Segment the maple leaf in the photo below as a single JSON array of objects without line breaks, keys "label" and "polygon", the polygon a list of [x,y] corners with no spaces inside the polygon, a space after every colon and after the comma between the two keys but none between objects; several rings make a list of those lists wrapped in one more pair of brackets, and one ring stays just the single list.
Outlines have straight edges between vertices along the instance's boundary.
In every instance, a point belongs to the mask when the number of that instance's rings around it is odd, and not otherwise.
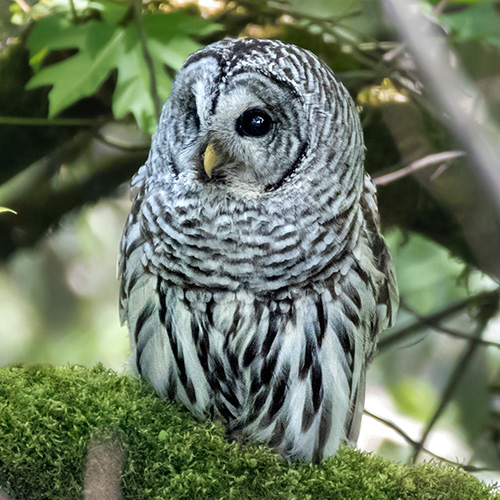
[{"label": "maple leaf", "polygon": [[[113,93],[112,108],[115,118],[121,118],[132,112],[139,127],[151,134],[155,132],[156,124],[154,100],[151,94],[150,71],[143,56],[141,42],[136,27],[131,20],[127,20],[128,6],[104,0],[90,4],[100,13],[101,20],[92,19],[75,25],[68,13],[56,13],[38,20],[27,41],[32,66],[35,74],[26,86],[27,90],[46,85],[52,86],[49,96],[49,117],[53,117],[79,100],[94,94],[113,71],[117,70],[117,82]],[[147,44],[151,57],[158,95],[162,101],[167,99],[173,82],[165,70],[165,65],[177,71],[188,55],[201,47],[190,36],[206,34],[216,30],[218,26],[204,19],[192,17],[183,12],[174,12],[166,14],[144,14],[142,20]],[[42,63],[52,50],[77,49],[76,53],[60,62],[42,67]]]}]

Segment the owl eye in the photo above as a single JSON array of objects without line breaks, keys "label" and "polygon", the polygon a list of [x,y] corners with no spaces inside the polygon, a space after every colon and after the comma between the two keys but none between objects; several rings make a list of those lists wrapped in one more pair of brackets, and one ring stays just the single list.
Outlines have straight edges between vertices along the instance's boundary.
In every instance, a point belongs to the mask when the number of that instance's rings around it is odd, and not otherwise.
[{"label": "owl eye", "polygon": [[258,108],[254,108],[246,111],[240,115],[236,121],[236,130],[239,135],[243,136],[260,137],[266,135],[269,131],[273,122],[270,116],[264,111]]}]

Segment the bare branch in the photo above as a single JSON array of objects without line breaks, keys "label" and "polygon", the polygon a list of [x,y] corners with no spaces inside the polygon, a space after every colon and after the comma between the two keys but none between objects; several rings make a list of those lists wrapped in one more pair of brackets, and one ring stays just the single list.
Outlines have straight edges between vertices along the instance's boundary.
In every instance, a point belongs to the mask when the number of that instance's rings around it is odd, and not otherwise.
[{"label": "bare branch", "polygon": [[437,16],[439,16],[444,10],[449,2],[449,0],[441,0],[434,8],[434,14]]},{"label": "bare branch", "polygon": [[99,125],[99,120],[78,118],[50,118],[28,117],[0,116],[0,125],[14,125],[37,126],[60,126],[93,127]]},{"label": "bare branch", "polygon": [[[364,413],[370,417],[382,423],[396,432],[402,437],[403,437],[406,442],[413,446],[418,445],[418,442],[414,440],[400,427],[396,424],[391,421],[380,416],[374,414],[368,410],[364,409]],[[426,452],[429,450],[425,450]]]},{"label": "bare branch", "polygon": [[[393,422],[380,416],[376,415],[365,409],[364,414],[382,423],[397,433],[409,444],[413,446],[416,446],[420,444],[409,436],[403,429]],[[469,472],[477,472],[495,470],[495,469],[472,466],[473,465],[467,465],[456,462],[436,454],[427,448],[422,447],[422,451],[439,460],[462,469]]]},{"label": "bare branch", "polygon": [[500,348],[500,343],[493,342],[480,339],[475,339],[470,335],[460,331],[444,326],[430,320],[424,316],[419,315],[417,311],[416,311],[405,303],[401,303],[400,306],[401,308],[406,310],[412,314],[420,321],[430,328],[437,331],[437,332],[445,334],[455,338],[458,338],[470,341],[475,342],[480,345],[491,347]]},{"label": "bare branch", "polygon": [[432,429],[450,402],[455,391],[466,372],[469,364],[472,360],[478,346],[477,340],[480,339],[487,325],[488,320],[481,320],[478,325],[475,332],[468,345],[458,359],[445,387],[441,395],[440,401],[432,416],[423,431],[420,442],[413,445],[414,449],[414,453],[411,461],[415,462],[423,448],[426,440]]},{"label": "bare branch", "polygon": [[487,292],[482,292],[450,305],[430,315],[420,317],[415,323],[382,337],[378,343],[378,354],[380,354],[395,344],[404,340],[418,333],[431,323],[433,325],[463,311],[472,305],[480,304],[484,301],[490,300],[499,295],[500,289]]},{"label": "bare branch", "polygon": [[28,3],[24,0],[15,0],[16,2],[22,10],[26,13],[30,11],[30,7]]},{"label": "bare branch", "polygon": [[74,0],[69,0],[70,10],[72,14],[73,20],[73,21],[76,25],[79,21],[79,19],[77,11],[75,5]]},{"label": "bare branch", "polygon": [[108,137],[100,130],[95,130],[94,136],[102,142],[111,147],[119,150],[125,152],[148,152],[151,146],[150,141],[144,143],[139,145],[135,144],[130,145],[130,144],[124,141],[119,142],[115,139]]},{"label": "bare branch", "polygon": [[[135,150],[119,148],[116,144],[111,145],[93,136],[91,131],[82,131],[70,141],[62,145],[52,153],[21,172],[0,187],[0,206],[7,206],[19,214],[12,218],[0,217],[0,260],[7,258],[16,249],[31,245],[35,242],[66,213],[75,208],[99,199],[127,180],[147,158],[147,149],[139,148]],[[59,175],[63,166],[72,174],[67,176]]]},{"label": "bare branch", "polygon": [[462,151],[447,151],[445,152],[437,153],[426,156],[409,164],[408,166],[387,174],[374,178],[374,184],[383,186],[407,176],[410,175],[416,171],[424,168],[441,164],[446,163],[456,158],[464,156],[466,153]]}]

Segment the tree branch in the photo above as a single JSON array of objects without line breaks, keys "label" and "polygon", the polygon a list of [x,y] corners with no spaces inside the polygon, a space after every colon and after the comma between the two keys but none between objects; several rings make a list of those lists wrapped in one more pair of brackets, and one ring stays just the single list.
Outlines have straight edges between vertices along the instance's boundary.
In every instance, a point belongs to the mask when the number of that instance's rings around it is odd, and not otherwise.
[{"label": "tree branch", "polygon": [[450,305],[430,315],[421,317],[416,322],[393,333],[383,336],[378,343],[378,355],[382,353],[393,345],[406,339],[416,334],[430,324],[435,324],[463,311],[470,306],[480,304],[498,297],[500,290],[492,290],[494,291],[482,292]]},{"label": "tree branch", "polygon": [[500,348],[500,343],[493,342],[480,339],[475,339],[470,335],[460,331],[447,327],[443,326],[438,323],[434,323],[424,316],[419,315],[417,311],[416,311],[405,303],[401,303],[400,306],[401,308],[406,310],[416,317],[420,321],[430,328],[440,333],[442,333],[452,337],[466,340],[473,341],[482,346]]},{"label": "tree branch", "polygon": [[492,298],[491,302],[483,305],[480,312],[480,317],[475,332],[468,345],[464,350],[458,359],[445,387],[441,395],[440,402],[431,418],[424,429],[420,442],[414,445],[414,453],[412,457],[414,463],[423,449],[426,440],[432,429],[440,417],[451,400],[456,389],[467,370],[468,366],[472,359],[479,345],[477,341],[480,340],[483,333],[490,319],[498,310],[498,305],[499,297],[497,292],[496,297]]},{"label": "tree branch", "polygon": [[445,152],[437,153],[426,156],[409,164],[409,165],[405,167],[387,174],[376,177],[373,180],[377,186],[383,186],[407,176],[420,169],[448,162],[454,159],[465,155],[465,152],[461,151],[447,151]]},{"label": "tree branch", "polygon": [[[147,149],[127,150],[103,142],[90,132],[81,132],[72,140],[64,144],[50,155],[29,167],[0,187],[0,206],[6,206],[19,213],[14,217],[0,217],[0,260],[6,259],[15,250],[31,245],[35,242],[66,213],[87,203],[96,201],[130,178],[137,169],[147,158]],[[63,176],[59,175],[63,164],[67,175]]]},{"label": "tree branch", "polygon": [[4,116],[0,116],[0,125],[14,125],[37,126],[58,126],[94,127],[99,124],[99,120],[78,118],[50,118],[28,117]]},{"label": "tree branch", "polygon": [[[364,414],[382,423],[400,435],[406,442],[412,446],[416,446],[420,444],[409,436],[403,429],[393,422],[380,416],[376,415],[365,409]],[[459,467],[468,472],[477,472],[495,470],[495,469],[472,466],[473,465],[467,465],[456,462],[436,454],[427,448],[422,447],[422,451],[435,458],[446,463]]]}]

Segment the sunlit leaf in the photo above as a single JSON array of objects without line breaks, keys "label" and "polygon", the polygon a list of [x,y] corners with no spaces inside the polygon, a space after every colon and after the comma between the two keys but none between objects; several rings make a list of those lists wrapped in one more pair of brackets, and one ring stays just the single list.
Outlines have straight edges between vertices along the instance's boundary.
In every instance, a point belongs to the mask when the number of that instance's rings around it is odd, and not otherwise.
[{"label": "sunlit leaf", "polygon": [[201,46],[188,37],[183,36],[179,36],[173,38],[169,43],[165,44],[155,39],[151,39],[148,44],[148,47],[154,59],[162,62],[173,69],[177,71],[180,69],[187,56],[201,48]]},{"label": "sunlit leaf", "polygon": [[[113,31],[103,23],[87,23],[89,39],[84,40],[80,52],[74,56],[60,63],[44,68],[29,81],[25,88],[30,89],[46,85],[54,85],[49,95],[49,116],[53,117],[72,104],[82,98],[92,95],[106,78],[111,70],[116,67],[118,58],[123,50],[122,46],[125,35],[122,27]],[[94,51],[99,48],[96,40],[102,40],[106,38],[105,34],[110,35],[108,42],[101,46],[100,50]]]},{"label": "sunlit leaf", "polygon": [[[133,42],[136,35],[133,27],[128,27],[126,35],[130,42],[130,49],[123,52],[117,60],[118,78],[113,98],[113,114],[120,119],[129,113],[133,114],[140,128],[151,134],[156,130],[156,124],[155,107],[151,93],[150,72],[142,53],[140,45]],[[155,73],[158,94],[162,101],[167,99],[171,87],[171,80],[163,69],[160,61],[153,59],[153,65]]]},{"label": "sunlit leaf", "polygon": [[[162,102],[167,99],[172,83],[165,69],[165,65],[177,71],[189,54],[201,48],[189,35],[213,33],[219,27],[202,18],[192,17],[183,12],[175,12],[167,14],[145,14],[142,18],[148,50],[152,59],[152,69],[146,64],[141,41],[134,23],[129,20],[126,24],[121,23],[128,9],[128,4],[104,1],[94,1],[89,5],[100,13],[102,20],[91,20],[77,25],[69,15],[57,14],[46,17],[37,22],[28,40],[28,47],[30,51],[30,62],[36,73],[27,85],[28,90],[49,84],[53,87],[49,94],[49,116],[53,117],[80,99],[94,94],[113,70],[117,70],[117,82],[113,96],[112,107],[115,117],[120,118],[132,112],[140,128],[150,133],[154,132],[157,120],[151,82],[151,71],[154,71],[157,94]],[[60,62],[41,68],[46,57],[53,50],[76,49],[77,53]]]},{"label": "sunlit leaf", "polygon": [[15,214],[17,214],[17,212],[11,209],[4,207],[0,207],[0,213],[3,213],[7,212]]},{"label": "sunlit leaf", "polygon": [[477,2],[463,10],[442,16],[443,21],[453,30],[457,41],[479,40],[491,45],[500,47],[500,13],[496,8],[494,4],[490,2]]},{"label": "sunlit leaf", "polygon": [[130,3],[125,2],[108,1],[102,0],[100,1],[89,2],[89,7],[99,11],[104,22],[109,24],[114,25],[118,24],[123,18],[130,7]]}]

